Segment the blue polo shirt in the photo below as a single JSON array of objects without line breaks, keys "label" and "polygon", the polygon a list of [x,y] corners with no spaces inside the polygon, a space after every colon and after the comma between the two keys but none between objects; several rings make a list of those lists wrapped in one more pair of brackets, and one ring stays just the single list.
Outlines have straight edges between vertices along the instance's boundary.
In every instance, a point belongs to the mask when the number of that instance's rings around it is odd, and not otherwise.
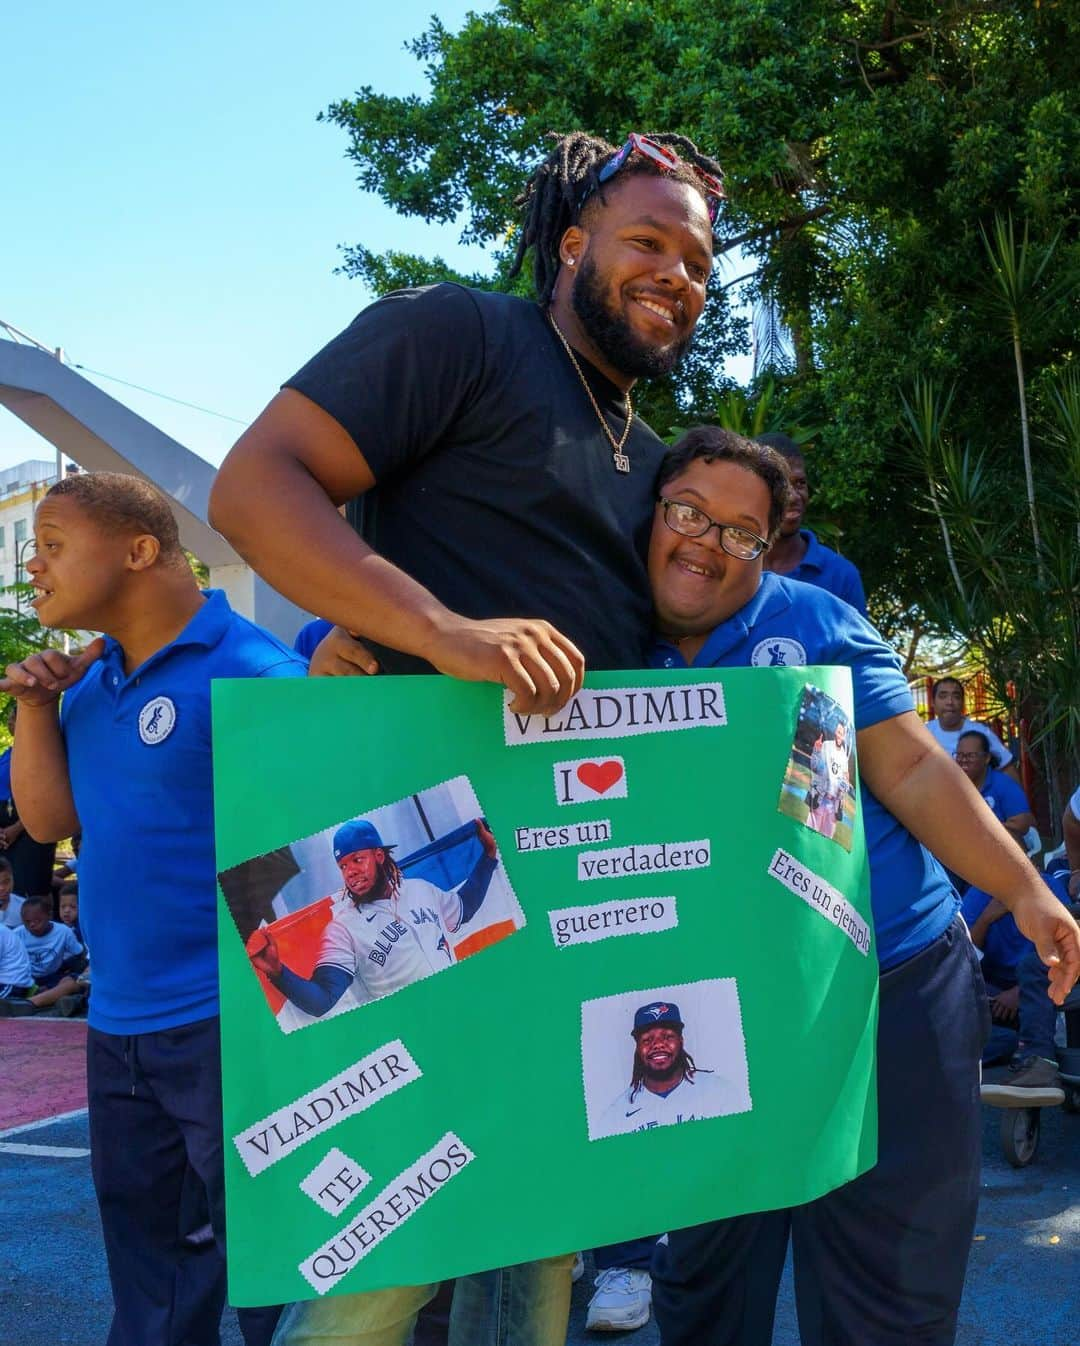
[{"label": "blue polo shirt", "polygon": [[104,655],[62,699],[61,721],[74,800],[82,828],[79,874],[80,923],[93,957],[93,990],[89,1013],[90,1025],[104,1032],[127,1035],[179,1026],[217,1014],[216,885],[212,796],[210,688],[213,678],[305,676],[305,663],[276,638],[231,610],[222,591],[208,591],[203,606],[176,639],[127,676],[122,648],[110,638]]},{"label": "blue polo shirt", "polygon": [[801,529],[800,534],[807,544],[807,550],[802,560],[794,570],[785,573],[781,578],[798,580],[826,590],[847,602],[865,617],[867,613],[866,599],[860,575],[856,567],[834,550],[819,542],[815,534],[810,529]]},{"label": "blue polo shirt", "polygon": [[[740,610],[714,630],[690,666],[696,668],[821,664],[848,666],[852,675],[856,729],[864,729],[915,708],[895,652],[853,607],[826,591],[765,571],[755,596]],[[860,779],[859,790],[870,868],[872,905],[880,966],[884,971],[917,954],[945,931],[955,916],[960,901],[940,864],[867,789]],[[686,668],[686,661],[674,646],[658,641],[650,661],[653,667]]]},{"label": "blue polo shirt", "polygon": [[1007,819],[1030,811],[1030,804],[1022,787],[1015,781],[1004,773],[989,767],[985,774],[980,792],[995,816],[1003,823]]}]

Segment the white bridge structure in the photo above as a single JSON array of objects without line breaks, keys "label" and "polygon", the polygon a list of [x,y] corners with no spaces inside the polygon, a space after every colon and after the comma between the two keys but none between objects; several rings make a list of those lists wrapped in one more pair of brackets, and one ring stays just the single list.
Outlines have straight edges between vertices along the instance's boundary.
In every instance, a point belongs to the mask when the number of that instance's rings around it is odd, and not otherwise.
[{"label": "white bridge structure", "polygon": [[208,500],[216,468],[66,365],[62,349],[51,349],[7,323],[0,321],[0,403],[54,446],[62,454],[87,471],[111,470],[136,475],[151,481],[169,496],[183,545],[209,568],[211,585],[224,590],[234,608],[290,643],[308,615],[260,579],[207,520]]}]

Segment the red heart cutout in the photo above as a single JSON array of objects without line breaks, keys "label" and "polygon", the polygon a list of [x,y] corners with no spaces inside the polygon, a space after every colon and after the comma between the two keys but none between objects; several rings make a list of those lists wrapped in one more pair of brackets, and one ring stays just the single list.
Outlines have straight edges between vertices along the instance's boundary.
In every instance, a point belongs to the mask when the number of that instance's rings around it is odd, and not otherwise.
[{"label": "red heart cutout", "polygon": [[577,768],[576,775],[584,785],[598,794],[603,794],[623,777],[623,766],[617,761],[612,760],[603,763],[585,762]]}]

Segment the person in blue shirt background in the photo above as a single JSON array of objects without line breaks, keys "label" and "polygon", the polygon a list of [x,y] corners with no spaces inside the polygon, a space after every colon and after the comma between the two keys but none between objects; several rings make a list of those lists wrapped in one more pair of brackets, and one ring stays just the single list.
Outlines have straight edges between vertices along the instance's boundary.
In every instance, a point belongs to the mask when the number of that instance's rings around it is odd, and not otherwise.
[{"label": "person in blue shirt background", "polygon": [[803,1346],[910,1346],[947,1346],[953,1339],[979,1190],[979,1060],[989,1024],[977,959],[958,912],[959,900],[934,854],[1005,904],[1048,968],[1048,995],[1060,1004],[1080,974],[1080,931],[953,762],[936,746],[917,716],[896,655],[852,606],[824,591],[763,570],[763,554],[783,521],[790,491],[782,461],[770,450],[712,426],[689,431],[670,453],[661,471],[648,563],[658,631],[654,667],[769,666],[772,647],[783,641],[787,664],[844,664],[852,670],[861,805],[869,858],[873,915],[881,975],[878,1035],[879,1160],[874,1170],[798,1210],[749,1215],[672,1233],[653,1259],[654,1304],[664,1346],[746,1346],[771,1340],[772,1312],[790,1228],[796,1260],[796,1292]]},{"label": "person in blue shirt background", "polygon": [[965,731],[959,738],[954,755],[955,760],[982,796],[993,813],[1022,846],[1025,832],[1035,825],[1035,819],[1022,786],[999,769],[987,735],[979,729]]},{"label": "person in blue shirt background", "polygon": [[[114,1315],[106,1346],[174,1346],[179,1341],[215,1342],[225,1297],[223,1156],[216,939],[216,884],[212,808],[210,693],[212,678],[305,676],[305,663],[275,638],[231,610],[222,591],[200,592],[184,555],[167,497],[141,478],[106,472],[66,477],[50,489],[35,514],[35,553],[26,565],[35,593],[32,603],[43,626],[103,631],[83,652],[71,656],[49,649],[8,667],[0,688],[19,700],[12,765],[13,787],[26,828],[38,839],[57,840],[82,831],[79,865],[80,921],[94,960],[87,1052],[91,1160],[113,1290]],[[180,1238],[182,1199],[195,1174],[205,1186],[217,1248],[194,1248]],[[280,1310],[240,1309],[240,1327],[248,1346],[266,1346]]]},{"label": "person in blue shirt background", "polygon": [[[1020,1046],[1021,965],[1035,952],[1033,945],[1019,930],[1012,915],[997,901],[981,889],[969,887],[963,897],[961,913],[969,929],[973,944],[982,952],[981,967],[994,1026],[992,1034],[983,1054],[983,1063],[987,1065],[1011,1058]],[[1044,882],[1066,907],[1070,906],[1067,891],[1066,876],[1060,873],[1042,875]],[[1052,1040],[1057,1009],[1051,1002],[1048,1006],[1050,1029],[1040,1034],[1035,1024],[1028,1025],[1027,1037]],[[1037,956],[1036,980],[1046,980]],[[1041,1020],[1043,1005],[1037,1004],[1036,1021]],[[1061,1096],[1049,1101],[1062,1102],[1062,1090],[1056,1089]],[[1021,1054],[1026,1058],[1032,1054],[1030,1048]]]},{"label": "person in blue shirt background", "polygon": [[758,436],[755,442],[772,448],[783,458],[787,466],[792,492],[777,533],[764,562],[766,569],[827,590],[848,603],[864,616],[868,613],[861,575],[853,563],[819,541],[813,531],[801,526],[810,496],[805,460],[799,445],[787,435],[774,431]]}]

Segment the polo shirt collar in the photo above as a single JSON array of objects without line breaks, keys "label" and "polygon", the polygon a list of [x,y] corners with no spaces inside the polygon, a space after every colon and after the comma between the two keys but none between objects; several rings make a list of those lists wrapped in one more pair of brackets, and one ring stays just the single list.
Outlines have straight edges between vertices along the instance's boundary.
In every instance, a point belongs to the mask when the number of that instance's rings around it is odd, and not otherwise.
[{"label": "polo shirt collar", "polygon": [[120,686],[130,678],[141,677],[150,669],[166,659],[175,651],[185,647],[200,646],[209,649],[217,645],[226,633],[232,613],[223,590],[212,589],[204,591],[204,600],[199,610],[173,641],[156,652],[129,675],[123,675],[124,653],[120,643],[106,635],[106,647],[101,660],[103,665],[120,676]]},{"label": "polo shirt collar", "polygon": [[755,628],[790,608],[792,604],[780,577],[769,571],[763,571],[757,591],[744,606],[714,629],[690,665],[686,665],[686,661],[675,646],[667,642],[658,642],[658,648],[677,655],[683,666],[704,668],[713,667],[750,637]]}]

